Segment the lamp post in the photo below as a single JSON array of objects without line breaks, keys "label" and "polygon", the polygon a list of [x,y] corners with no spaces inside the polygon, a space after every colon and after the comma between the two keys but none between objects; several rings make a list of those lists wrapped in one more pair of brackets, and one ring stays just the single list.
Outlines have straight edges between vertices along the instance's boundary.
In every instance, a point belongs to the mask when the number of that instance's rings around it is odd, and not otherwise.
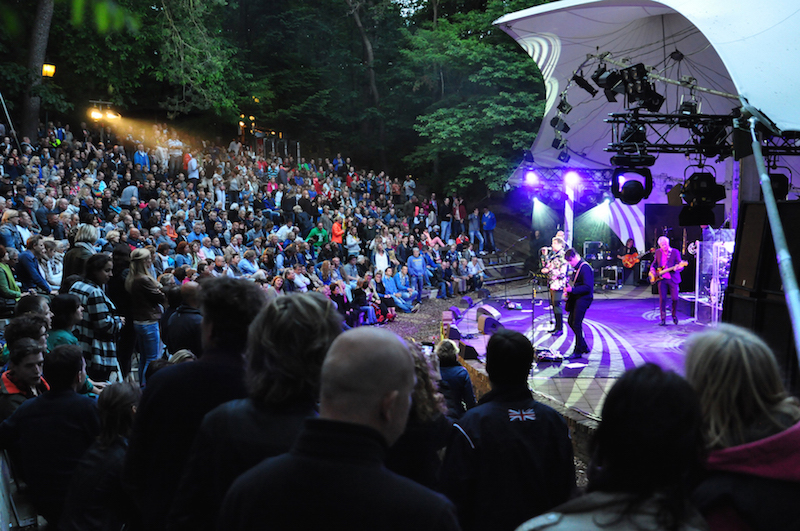
[{"label": "lamp post", "polygon": [[120,119],[121,115],[111,109],[112,102],[97,100],[88,100],[93,106],[89,111],[90,118],[101,125],[100,141],[105,142],[104,138],[106,121],[115,121]]},{"label": "lamp post", "polygon": [[[56,69],[55,65],[46,63],[42,64],[42,78],[50,78],[54,77]],[[49,121],[49,115],[48,110],[49,109],[45,108],[45,129],[47,128]]]}]

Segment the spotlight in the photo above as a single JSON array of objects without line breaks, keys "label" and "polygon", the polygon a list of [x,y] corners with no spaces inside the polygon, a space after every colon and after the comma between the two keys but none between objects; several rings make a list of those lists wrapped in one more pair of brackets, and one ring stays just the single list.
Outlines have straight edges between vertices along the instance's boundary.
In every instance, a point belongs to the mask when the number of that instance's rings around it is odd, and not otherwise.
[{"label": "spotlight", "polygon": [[602,203],[608,205],[614,202],[616,198],[611,191],[607,190],[602,192]]},{"label": "spotlight", "polygon": [[539,183],[539,176],[535,171],[531,170],[525,170],[524,177],[525,181],[529,186],[533,186]]},{"label": "spotlight", "polygon": [[691,100],[682,102],[678,109],[678,113],[680,116],[678,120],[678,126],[685,128],[690,128],[692,125],[691,117],[698,114],[700,109],[700,105],[698,101]]},{"label": "spotlight", "polygon": [[700,172],[691,175],[688,180],[684,183],[682,197],[686,204],[691,207],[702,206],[712,206],[726,197],[725,187],[716,183],[715,177],[712,173]]},{"label": "spotlight", "polygon": [[531,151],[526,149],[523,155],[523,163],[527,166],[531,166],[535,163],[533,155]]},{"label": "spotlight", "polygon": [[569,186],[573,188],[579,184],[580,180],[580,176],[577,172],[573,171],[568,171],[564,176],[564,182]]},{"label": "spotlight", "polygon": [[558,132],[565,133],[565,134],[569,132],[570,128],[563,119],[560,115],[557,115],[552,118],[550,122],[551,127],[552,127]]},{"label": "spotlight", "polygon": [[599,92],[580,74],[573,74],[572,80],[579,86],[587,92],[593,97]]},{"label": "spotlight", "polygon": [[647,143],[646,129],[644,124],[632,122],[626,125],[620,137],[621,144],[635,144],[634,151],[640,151],[643,146]]},{"label": "spotlight", "polygon": [[619,154],[614,156],[610,159],[612,165],[620,167],[649,167],[654,165],[656,161],[656,156],[645,153],[637,154]]},{"label": "spotlight", "polygon": [[560,132],[556,132],[555,137],[551,144],[552,148],[558,150],[563,150],[566,145],[566,140],[562,137]]},{"label": "spotlight", "polygon": [[705,225],[716,225],[713,209],[714,205],[726,197],[725,186],[717,184],[713,174],[706,172],[693,173],[684,183],[681,196],[687,206],[683,208],[679,216],[679,222],[682,226]]},{"label": "spotlight", "polygon": [[606,97],[609,102],[616,102],[616,95],[625,93],[625,87],[622,76],[619,72],[614,70],[608,71],[604,65],[601,65],[591,77],[597,86],[603,89]]},{"label": "spotlight", "polygon": [[562,113],[566,115],[567,114],[573,109],[573,106],[567,101],[566,97],[562,97],[557,107],[557,110]]},{"label": "spotlight", "polygon": [[571,157],[566,149],[564,149],[564,150],[560,152],[558,156],[558,160],[565,164],[568,163],[571,158]]},{"label": "spotlight", "polygon": [[621,71],[622,78],[625,84],[625,89],[629,103],[641,102],[641,106],[651,112],[657,112],[665,101],[665,97],[656,92],[653,84],[647,81],[647,70],[642,62]]},{"label": "spotlight", "polygon": [[652,191],[653,187],[653,181],[651,171],[646,168],[615,168],[612,178],[611,190],[614,197],[618,198],[624,203],[628,205],[634,205],[639,203],[643,199],[648,198]]}]

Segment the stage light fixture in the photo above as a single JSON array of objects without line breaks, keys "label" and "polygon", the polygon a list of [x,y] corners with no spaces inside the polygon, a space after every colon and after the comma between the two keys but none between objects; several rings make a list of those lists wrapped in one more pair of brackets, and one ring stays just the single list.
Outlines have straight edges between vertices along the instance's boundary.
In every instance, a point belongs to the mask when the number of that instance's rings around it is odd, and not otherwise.
[{"label": "stage light fixture", "polygon": [[551,144],[552,148],[560,151],[564,149],[567,143],[565,139],[564,140],[560,133],[556,131],[555,137]]},{"label": "stage light fixture", "polygon": [[655,91],[654,85],[647,80],[647,71],[643,63],[639,63],[621,71],[622,78],[625,84],[625,89],[629,103],[640,102],[641,106],[651,112],[657,112],[663,104],[665,100],[664,96]]},{"label": "stage light fixture", "polygon": [[572,79],[576,84],[587,92],[593,97],[599,92],[580,74],[577,73],[573,75]]},{"label": "stage light fixture", "polygon": [[647,142],[646,128],[644,124],[635,122],[631,122],[624,128],[620,136],[621,143],[626,144],[635,144],[634,151],[641,151],[642,148]]},{"label": "stage light fixture", "polygon": [[571,158],[571,157],[567,150],[565,149],[560,152],[558,156],[558,160],[565,164],[568,163]]},{"label": "stage light fixture", "polygon": [[612,166],[623,167],[649,167],[654,165],[656,161],[656,156],[645,153],[623,154],[621,153],[610,158]]},{"label": "stage light fixture", "polygon": [[557,106],[557,110],[565,115],[570,113],[569,112],[573,109],[573,106],[567,101],[566,97],[562,97],[562,98]]},{"label": "stage light fixture", "polygon": [[536,186],[539,182],[539,176],[535,171],[531,170],[526,170],[524,174],[525,183],[530,186]]},{"label": "stage light fixture", "polygon": [[715,225],[716,223],[713,207],[719,201],[725,199],[726,195],[725,186],[716,183],[715,175],[708,172],[698,172],[692,174],[683,184],[681,196],[686,205],[679,215],[679,222],[682,226],[705,225]]},{"label": "stage light fixture", "polygon": [[692,117],[699,114],[700,107],[700,103],[694,100],[687,101],[683,101],[679,106],[678,113],[680,116],[678,120],[678,126],[685,128],[689,128],[693,125],[692,121]]},{"label": "stage light fixture", "polygon": [[625,94],[625,87],[622,76],[619,71],[613,70],[610,71],[606,69],[605,65],[600,65],[591,78],[599,88],[603,89],[608,102],[616,102],[616,94]]},{"label": "stage light fixture", "polygon": [[570,131],[570,127],[563,119],[560,114],[552,118],[550,122],[551,127],[552,127],[557,131],[565,134]]},{"label": "stage light fixture", "polygon": [[616,198],[610,190],[607,190],[602,192],[602,203],[608,205],[614,202]]},{"label": "stage light fixture", "polygon": [[581,180],[580,174],[575,171],[568,171],[564,176],[564,182],[569,186],[573,188],[579,184]]},{"label": "stage light fixture", "polygon": [[647,168],[620,167],[615,169],[612,177],[611,190],[614,197],[618,198],[624,203],[628,205],[634,205],[649,197],[653,188],[653,180],[651,171]]}]

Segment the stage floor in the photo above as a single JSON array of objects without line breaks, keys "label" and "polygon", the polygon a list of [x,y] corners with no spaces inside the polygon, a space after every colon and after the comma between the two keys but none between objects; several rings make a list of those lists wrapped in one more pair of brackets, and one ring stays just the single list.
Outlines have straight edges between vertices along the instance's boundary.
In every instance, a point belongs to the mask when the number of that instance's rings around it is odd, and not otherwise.
[{"label": "stage floor", "polygon": [[[688,315],[679,316],[679,325],[673,325],[669,314],[666,326],[659,326],[658,296],[651,294],[649,286],[626,286],[619,290],[607,291],[598,290],[584,320],[584,329],[591,352],[579,359],[553,362],[539,361],[532,372],[530,383],[532,389],[591,418],[598,419],[605,396],[614,381],[626,370],[650,361],[665,369],[683,374],[683,345],[690,335],[705,328]],[[489,337],[478,333],[477,319],[479,307],[489,305],[500,314],[499,320],[505,328],[519,331],[531,339],[537,349],[549,349],[554,353],[566,356],[574,349],[575,337],[566,322],[568,314],[564,313],[564,334],[556,339],[546,332],[553,327],[550,306],[545,293],[536,294],[536,304],[532,309],[531,294],[511,293],[506,297],[487,299],[469,309],[458,322],[457,326],[462,335],[472,336],[462,340],[475,348],[482,360]],[[507,309],[506,300],[521,305],[521,309]]]}]

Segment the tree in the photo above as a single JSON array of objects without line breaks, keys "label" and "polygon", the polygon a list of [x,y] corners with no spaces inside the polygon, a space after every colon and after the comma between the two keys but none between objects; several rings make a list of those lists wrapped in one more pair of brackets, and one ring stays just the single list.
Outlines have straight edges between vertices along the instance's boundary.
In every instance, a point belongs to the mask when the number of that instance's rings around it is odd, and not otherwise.
[{"label": "tree", "polygon": [[479,8],[463,13],[440,14],[436,24],[425,24],[411,35],[411,45],[405,55],[417,74],[409,89],[429,93],[430,105],[417,119],[415,129],[424,140],[404,160],[418,171],[432,171],[434,180],[439,186],[453,191],[466,189],[479,183],[490,190],[501,190],[510,172],[520,162],[522,151],[531,145],[544,109],[544,92],[541,75],[533,61],[519,49],[515,43],[490,23],[505,12],[529,6],[531,2],[504,2],[500,0],[489,0],[485,8]]}]

